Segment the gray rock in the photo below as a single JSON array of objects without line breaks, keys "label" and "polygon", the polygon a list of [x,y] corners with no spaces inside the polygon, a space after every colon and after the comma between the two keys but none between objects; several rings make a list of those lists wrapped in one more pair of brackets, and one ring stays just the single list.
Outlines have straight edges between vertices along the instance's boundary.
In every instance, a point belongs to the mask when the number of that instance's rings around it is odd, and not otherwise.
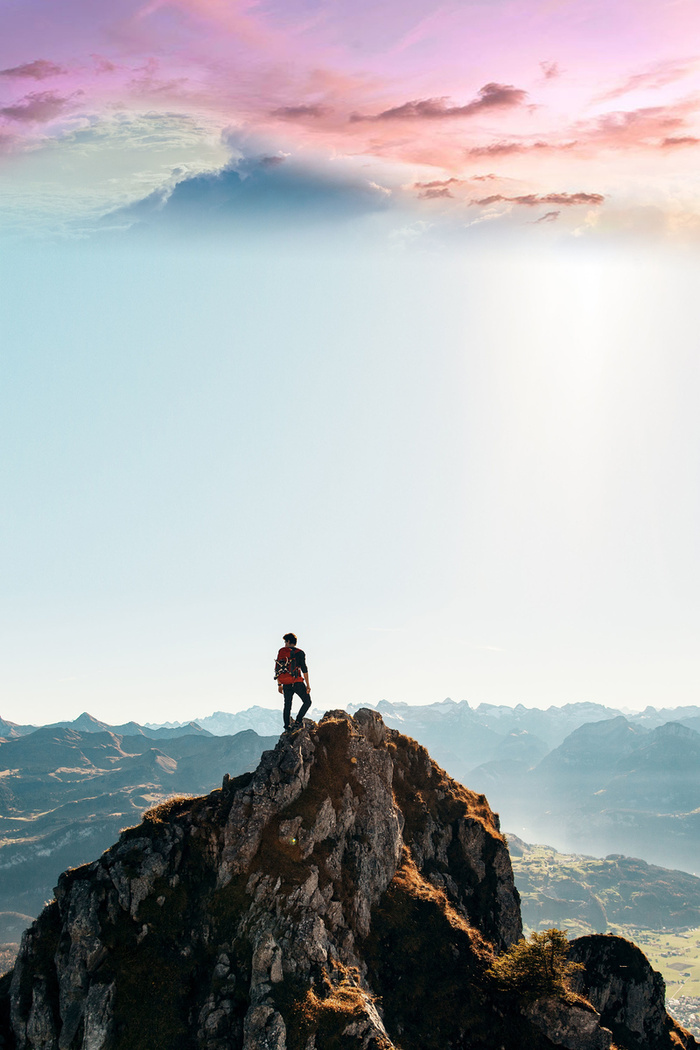
[{"label": "gray rock", "polygon": [[570,946],[570,958],[584,965],[584,970],[573,978],[572,986],[589,1000],[600,1013],[604,1024],[611,1029],[616,1042],[632,1048],[663,1047],[669,1044],[670,1032],[674,1033],[673,1043],[690,1048],[697,1046],[694,1039],[672,1020],[665,1010],[665,986],[662,976],[653,969],[640,949],[630,941],[611,935],[592,935],[575,939]]},{"label": "gray rock", "polygon": [[593,1009],[556,1000],[545,999],[536,1001],[525,1008],[525,1014],[533,1023],[551,1042],[568,1050],[609,1050],[612,1040],[612,1033],[600,1025],[600,1015]]},{"label": "gray rock", "polygon": [[[6,1004],[10,1022],[2,1031],[3,1003],[0,989],[0,1038],[15,1039],[17,1050],[113,1050],[136,1045],[161,1050],[196,1044],[202,1050],[321,1050],[337,1045],[360,1050],[462,1050],[517,1049],[524,1031],[533,1050],[559,1045],[570,1050],[609,1050],[610,1036],[593,1007],[560,1002],[539,1003],[525,1011],[496,993],[487,976],[488,962],[523,933],[506,842],[485,799],[449,779],[418,744],[387,728],[375,711],[359,711],[354,718],[335,711],[264,753],[257,770],[203,797],[157,808],[92,865],[61,875],[54,900],[24,937]],[[645,997],[628,988],[626,1024],[650,1039],[665,1017],[657,989]]]}]

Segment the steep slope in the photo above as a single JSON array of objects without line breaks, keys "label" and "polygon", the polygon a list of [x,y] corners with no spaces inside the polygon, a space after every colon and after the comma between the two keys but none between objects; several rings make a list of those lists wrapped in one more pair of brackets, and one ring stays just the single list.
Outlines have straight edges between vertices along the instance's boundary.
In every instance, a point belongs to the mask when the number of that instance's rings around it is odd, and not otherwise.
[{"label": "steep slope", "polygon": [[[633,725],[622,716],[583,725],[572,733],[542,760],[532,774],[535,784],[544,789],[565,792],[567,799],[594,792],[616,772],[620,759],[635,751],[639,745],[640,737],[646,737],[648,731]],[[557,798],[562,805],[561,795],[557,794]]]},{"label": "steep slope", "polygon": [[[0,1033],[19,1050],[56,1047],[68,1050],[351,1050],[483,1050],[608,1049],[612,1036],[593,1007],[583,999],[526,1004],[499,987],[489,973],[490,962],[521,935],[520,915],[508,851],[486,800],[449,779],[418,744],[385,726],[375,711],[359,711],[354,718],[336,711],[265,753],[255,773],[231,780],[204,798],[171,801],[153,810],[97,861],[62,876],[53,901],[25,937],[13,976],[0,983]],[[647,1012],[661,1012],[666,1036],[653,1050],[696,1045],[668,1019],[653,988]],[[620,1050],[652,1050],[651,1043],[631,1046],[621,1029]],[[593,965],[584,971],[591,982],[610,979]]]},{"label": "steep slope", "polygon": [[616,1044],[632,1050],[659,1050],[670,1045],[677,1045],[682,1036],[677,1026],[663,1008],[664,985],[661,975],[652,970],[645,956],[636,945],[619,937],[584,936],[573,942],[570,953],[573,960],[583,964],[584,969],[573,981],[574,988],[591,1002],[600,1013],[604,1024],[611,1030]]},{"label": "steep slope", "polygon": [[688,812],[700,806],[700,733],[679,723],[668,723],[652,730],[636,749],[618,761],[615,773],[605,788],[605,804],[660,813]]}]

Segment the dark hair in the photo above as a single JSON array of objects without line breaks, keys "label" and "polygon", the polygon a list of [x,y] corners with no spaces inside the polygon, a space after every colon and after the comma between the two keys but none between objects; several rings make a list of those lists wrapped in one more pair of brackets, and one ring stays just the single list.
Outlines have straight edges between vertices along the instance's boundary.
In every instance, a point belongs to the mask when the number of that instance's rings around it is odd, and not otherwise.
[{"label": "dark hair", "polygon": [[290,632],[283,636],[283,640],[290,645],[295,646],[297,642],[297,638],[296,635]]}]

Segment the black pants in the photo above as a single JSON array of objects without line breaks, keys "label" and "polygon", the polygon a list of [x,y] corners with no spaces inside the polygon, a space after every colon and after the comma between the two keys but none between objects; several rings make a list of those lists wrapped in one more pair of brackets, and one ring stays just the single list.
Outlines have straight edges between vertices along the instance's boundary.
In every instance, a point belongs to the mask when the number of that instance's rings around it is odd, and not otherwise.
[{"label": "black pants", "polygon": [[284,705],[284,725],[287,729],[291,723],[291,706],[293,697],[295,693],[301,698],[302,704],[297,716],[296,721],[300,724],[303,718],[311,706],[311,701],[305,683],[300,681],[292,683],[283,683]]}]

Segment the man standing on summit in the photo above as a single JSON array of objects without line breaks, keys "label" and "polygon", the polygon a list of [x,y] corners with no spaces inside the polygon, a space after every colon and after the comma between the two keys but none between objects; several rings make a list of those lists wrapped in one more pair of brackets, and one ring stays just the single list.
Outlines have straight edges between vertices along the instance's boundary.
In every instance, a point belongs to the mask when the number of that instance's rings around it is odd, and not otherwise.
[{"label": "man standing on summit", "polygon": [[304,716],[311,706],[309,679],[305,653],[296,646],[297,638],[293,633],[287,633],[282,637],[286,645],[279,650],[275,664],[275,678],[278,683],[278,691],[284,695],[284,731],[292,730],[291,711],[292,700],[295,693],[301,698],[302,704],[294,724],[297,728],[302,726]]}]

